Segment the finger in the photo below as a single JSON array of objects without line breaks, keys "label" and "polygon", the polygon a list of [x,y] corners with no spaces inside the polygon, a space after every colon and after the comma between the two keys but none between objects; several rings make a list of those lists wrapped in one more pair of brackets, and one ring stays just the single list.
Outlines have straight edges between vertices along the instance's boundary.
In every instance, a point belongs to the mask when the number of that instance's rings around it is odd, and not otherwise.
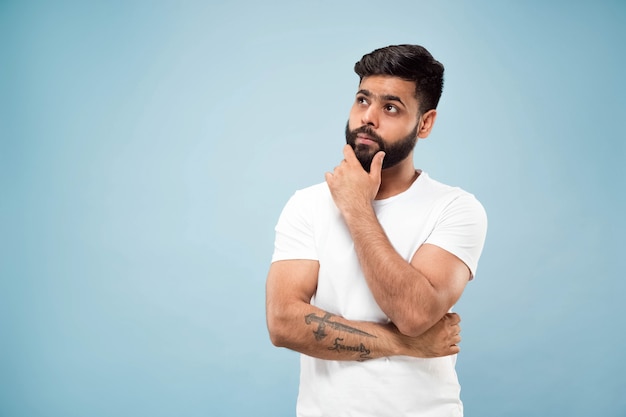
[{"label": "finger", "polygon": [[381,175],[383,160],[385,156],[385,154],[383,151],[379,151],[374,157],[371,164],[370,171],[370,176],[378,179]]},{"label": "finger", "polygon": [[343,149],[344,160],[349,163],[358,163],[358,159],[357,159],[354,151],[350,145],[346,144]]}]

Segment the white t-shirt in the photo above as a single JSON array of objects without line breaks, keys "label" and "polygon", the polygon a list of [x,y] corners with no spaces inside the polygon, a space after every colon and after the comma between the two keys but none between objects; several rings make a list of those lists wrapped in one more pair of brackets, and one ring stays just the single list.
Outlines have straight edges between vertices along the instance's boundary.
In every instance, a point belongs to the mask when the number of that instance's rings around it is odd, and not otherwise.
[{"label": "white t-shirt", "polygon": [[[301,372],[297,411],[299,417],[327,416],[340,417],[459,416],[463,414],[459,385],[455,370],[456,356],[428,359],[399,356],[388,357],[359,362],[323,360],[301,354]],[[310,303],[324,310],[347,319],[385,323],[390,321],[374,300],[361,270],[351,237],[343,219],[333,200],[326,182],[296,192],[285,206],[276,227],[275,249],[272,260],[303,259],[318,260],[320,265],[317,290]],[[487,221],[484,209],[474,196],[456,187],[451,187],[433,180],[425,173],[421,174],[407,191],[384,200],[374,200],[373,205],[378,219],[394,248],[405,260],[410,261],[417,249],[424,243],[434,244],[455,255],[467,265],[474,277],[486,234]]]}]

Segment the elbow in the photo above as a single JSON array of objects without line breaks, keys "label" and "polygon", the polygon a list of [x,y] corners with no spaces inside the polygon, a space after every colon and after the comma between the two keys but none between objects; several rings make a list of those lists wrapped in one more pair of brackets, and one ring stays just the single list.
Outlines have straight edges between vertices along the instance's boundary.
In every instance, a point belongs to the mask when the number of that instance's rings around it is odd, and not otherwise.
[{"label": "elbow", "polygon": [[271,343],[276,347],[286,347],[287,344],[285,335],[277,329],[273,327],[268,326],[269,335]]},{"label": "elbow", "polygon": [[437,319],[433,319],[433,316],[422,313],[411,316],[405,316],[393,321],[399,332],[408,337],[417,337],[423,334],[437,322]]},{"label": "elbow", "polygon": [[406,336],[411,337],[417,337],[421,335],[428,330],[429,326],[428,324],[421,322],[416,322],[410,321],[405,323],[402,322],[397,324],[395,322],[397,328],[399,332]]},{"label": "elbow", "polygon": [[270,340],[273,345],[277,347],[287,347],[288,341],[288,333],[286,329],[287,327],[283,318],[281,318],[281,314],[272,313],[268,309],[267,316],[267,326]]},{"label": "elbow", "polygon": [[443,303],[433,303],[429,304],[425,303],[417,308],[409,309],[402,311],[395,311],[395,316],[389,316],[399,332],[409,337],[418,337],[434,326],[446,313],[450,309]]},{"label": "elbow", "polygon": [[270,332],[270,340],[273,346],[278,347],[286,347],[285,339],[279,336],[275,333]]}]

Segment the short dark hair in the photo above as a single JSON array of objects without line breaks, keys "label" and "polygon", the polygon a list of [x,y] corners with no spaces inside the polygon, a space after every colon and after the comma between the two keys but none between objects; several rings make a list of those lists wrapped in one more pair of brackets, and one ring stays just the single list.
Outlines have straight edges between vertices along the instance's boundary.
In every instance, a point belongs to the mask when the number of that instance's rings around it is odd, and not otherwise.
[{"label": "short dark hair", "polygon": [[420,105],[420,114],[437,107],[443,88],[443,81],[444,67],[439,61],[435,60],[428,50],[420,45],[393,45],[378,49],[364,56],[355,65],[354,70],[359,76],[361,81],[366,77],[376,75],[388,75],[398,77],[408,81],[414,81],[416,86],[415,95]]}]

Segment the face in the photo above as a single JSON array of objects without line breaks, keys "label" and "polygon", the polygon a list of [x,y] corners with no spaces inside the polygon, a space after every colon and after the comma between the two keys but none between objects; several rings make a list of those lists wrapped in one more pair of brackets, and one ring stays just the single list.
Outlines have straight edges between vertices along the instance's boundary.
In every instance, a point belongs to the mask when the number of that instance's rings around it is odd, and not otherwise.
[{"label": "face", "polygon": [[383,170],[392,167],[405,160],[411,155],[420,133],[421,118],[419,117],[418,102],[415,96],[415,84],[411,81],[389,76],[370,76],[363,79],[359,87],[346,129],[346,140],[353,148],[357,157],[365,170],[369,171],[372,159],[377,152],[382,150],[386,153],[383,165]]},{"label": "face", "polygon": [[[391,168],[407,158],[412,152],[415,146],[417,139],[417,126],[405,137],[395,142],[386,141],[369,126],[365,125],[353,130],[349,129],[349,121],[346,126],[346,142],[351,145],[357,158],[365,170],[369,173],[373,158],[378,151],[385,151],[382,169]],[[373,144],[363,142],[367,141],[375,142]]]}]

